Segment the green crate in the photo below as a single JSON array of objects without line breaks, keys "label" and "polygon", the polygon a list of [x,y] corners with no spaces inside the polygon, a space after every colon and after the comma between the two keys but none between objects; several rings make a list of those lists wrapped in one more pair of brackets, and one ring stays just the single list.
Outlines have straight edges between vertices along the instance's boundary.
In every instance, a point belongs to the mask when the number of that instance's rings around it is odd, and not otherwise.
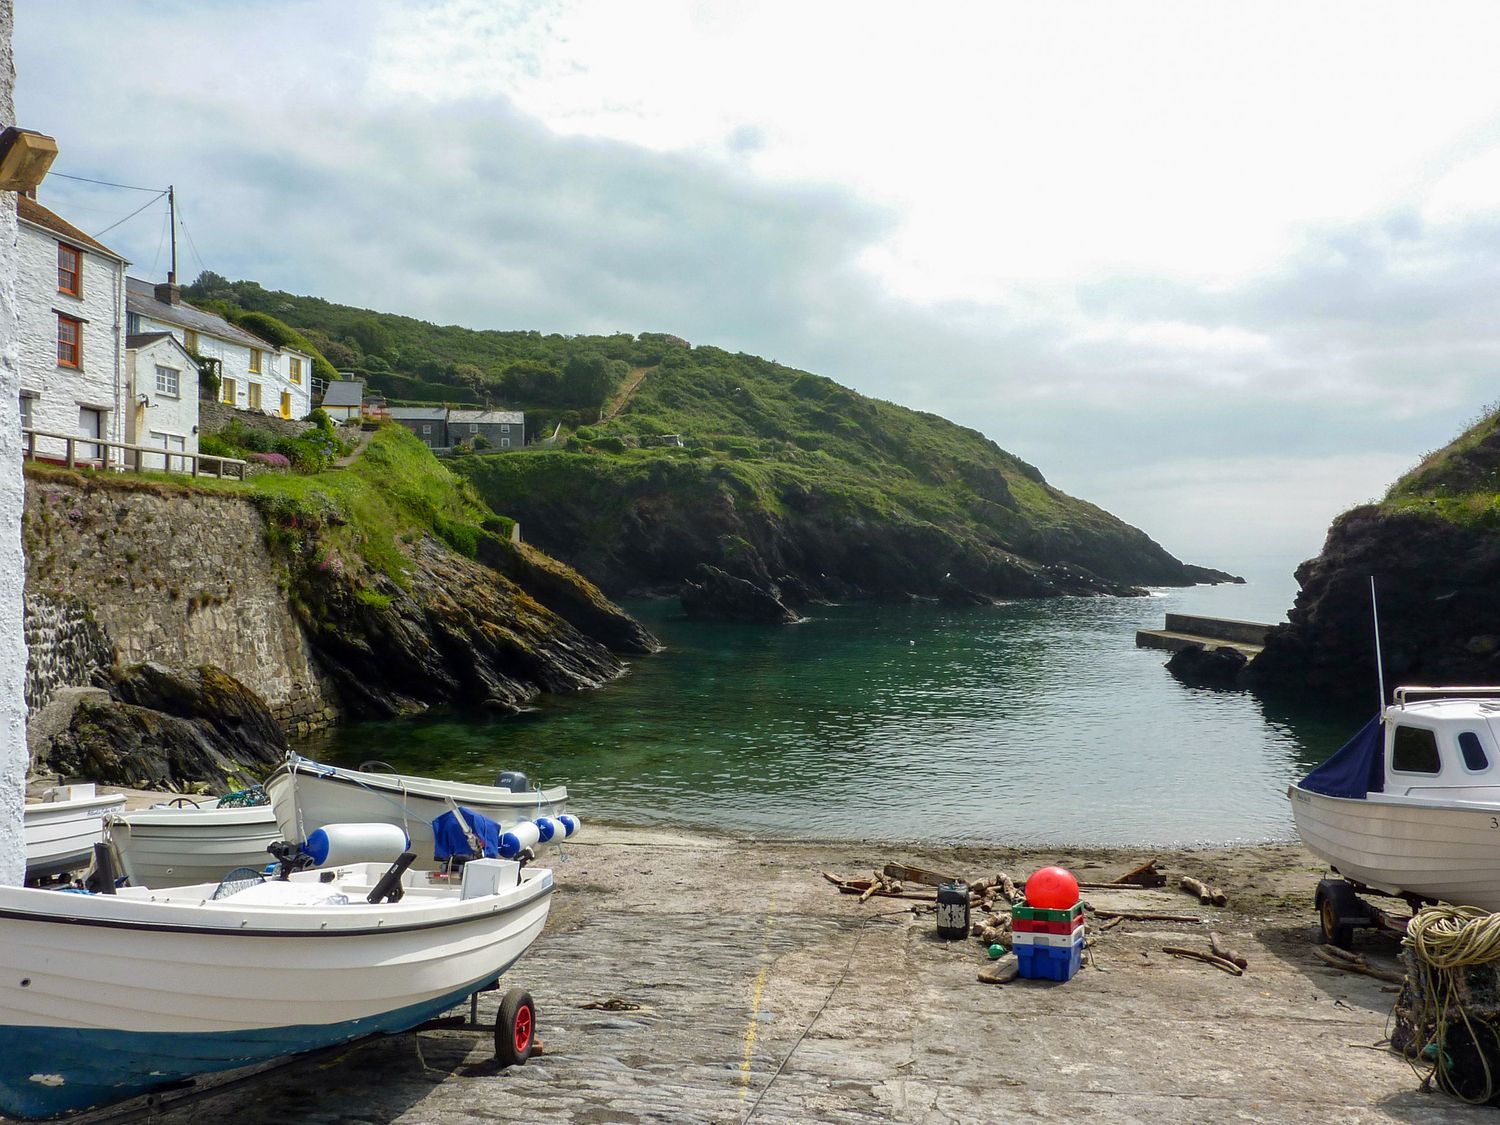
[{"label": "green crate", "polygon": [[1060,909],[1036,908],[1020,904],[1014,905],[1012,909],[1013,918],[1030,921],[1061,922],[1072,922],[1083,915],[1083,904],[1081,900],[1066,910]]}]

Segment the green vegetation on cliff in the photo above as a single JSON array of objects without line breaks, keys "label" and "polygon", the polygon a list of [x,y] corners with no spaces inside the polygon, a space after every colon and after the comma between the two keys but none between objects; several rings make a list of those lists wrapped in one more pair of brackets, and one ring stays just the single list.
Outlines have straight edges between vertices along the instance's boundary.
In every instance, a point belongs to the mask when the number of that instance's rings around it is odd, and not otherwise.
[{"label": "green vegetation on cliff", "polygon": [[518,519],[530,539],[612,590],[668,589],[704,562],[811,597],[931,595],[970,599],[1025,594],[1122,592],[1137,584],[1178,584],[1224,576],[1187,567],[1134,527],[1047,484],[1041,472],[969,427],[861,395],[821,376],[661,334],[562,337],[531,332],[481,332],[370,312],[204,275],[191,294],[274,314],[390,396],[452,402],[485,400],[523,409],[534,440],[562,426],[561,447],[461,457],[453,463],[494,510]]},{"label": "green vegetation on cliff", "polygon": [[1387,511],[1434,515],[1458,524],[1482,524],[1500,528],[1500,411],[1489,411],[1450,444],[1426,456],[1420,463],[1391,486],[1382,504]]}]

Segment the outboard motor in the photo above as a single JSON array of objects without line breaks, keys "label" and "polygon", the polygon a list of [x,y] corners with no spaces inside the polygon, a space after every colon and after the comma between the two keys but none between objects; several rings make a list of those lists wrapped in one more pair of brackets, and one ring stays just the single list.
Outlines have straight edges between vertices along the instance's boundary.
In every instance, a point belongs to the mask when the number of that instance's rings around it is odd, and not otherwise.
[{"label": "outboard motor", "polygon": [[528,777],[524,772],[516,771],[503,771],[497,775],[495,782],[496,787],[510,790],[513,793],[520,793],[529,792],[531,788]]}]

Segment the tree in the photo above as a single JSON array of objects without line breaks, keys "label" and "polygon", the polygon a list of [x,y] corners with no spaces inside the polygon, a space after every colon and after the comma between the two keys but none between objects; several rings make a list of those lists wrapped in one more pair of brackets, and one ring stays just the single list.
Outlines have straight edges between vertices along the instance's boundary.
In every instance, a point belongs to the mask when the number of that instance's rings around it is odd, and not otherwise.
[{"label": "tree", "polygon": [[391,348],[391,338],[388,329],[373,317],[366,317],[356,322],[351,326],[350,335],[354,341],[367,356],[382,356]]},{"label": "tree", "polygon": [[576,355],[569,359],[563,370],[562,381],[562,390],[566,401],[579,407],[597,409],[603,405],[616,383],[616,375],[610,360],[597,352],[584,352]]}]

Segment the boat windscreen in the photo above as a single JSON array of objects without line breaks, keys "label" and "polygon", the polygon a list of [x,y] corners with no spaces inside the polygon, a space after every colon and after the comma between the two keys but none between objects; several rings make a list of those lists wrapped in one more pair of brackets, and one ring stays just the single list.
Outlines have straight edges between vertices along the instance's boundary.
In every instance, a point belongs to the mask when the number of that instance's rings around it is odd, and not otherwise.
[{"label": "boat windscreen", "polygon": [[1381,718],[1378,714],[1340,749],[1301,780],[1300,786],[1304,789],[1334,797],[1363,798],[1370,792],[1384,792],[1384,742]]}]

